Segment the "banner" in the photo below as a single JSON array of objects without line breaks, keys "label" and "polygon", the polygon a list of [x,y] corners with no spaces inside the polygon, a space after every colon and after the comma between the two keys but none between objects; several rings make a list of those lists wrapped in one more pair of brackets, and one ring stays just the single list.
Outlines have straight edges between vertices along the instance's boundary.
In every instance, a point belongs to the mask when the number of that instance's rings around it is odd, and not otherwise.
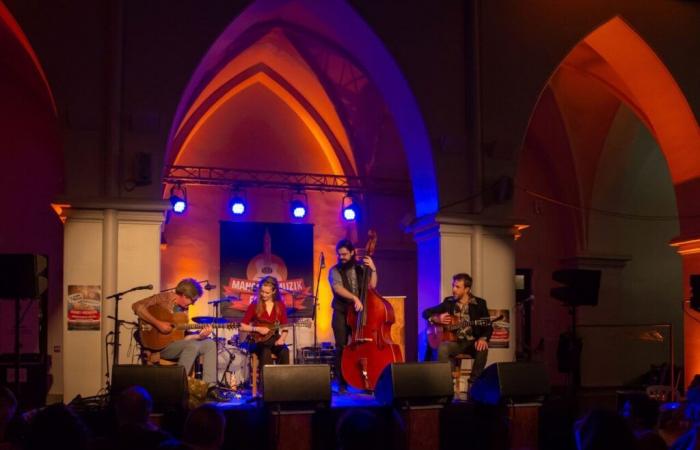
[{"label": "banner", "polygon": [[220,222],[220,265],[222,296],[231,296],[231,301],[222,304],[222,316],[233,318],[242,318],[248,305],[255,297],[254,287],[262,277],[270,275],[278,280],[283,300],[287,308],[287,313],[290,318],[312,317],[314,301],[313,296],[313,225],[306,224],[256,223]]}]

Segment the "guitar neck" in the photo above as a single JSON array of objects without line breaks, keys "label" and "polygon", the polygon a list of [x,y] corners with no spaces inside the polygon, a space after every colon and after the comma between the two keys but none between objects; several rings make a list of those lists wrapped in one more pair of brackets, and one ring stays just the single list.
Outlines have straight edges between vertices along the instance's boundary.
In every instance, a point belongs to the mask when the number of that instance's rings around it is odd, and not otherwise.
[{"label": "guitar neck", "polygon": [[190,323],[186,324],[180,324],[176,325],[176,329],[181,330],[189,330],[202,329],[209,326],[209,327],[217,329],[229,329],[236,328],[240,325],[234,323],[220,324],[205,324]]}]

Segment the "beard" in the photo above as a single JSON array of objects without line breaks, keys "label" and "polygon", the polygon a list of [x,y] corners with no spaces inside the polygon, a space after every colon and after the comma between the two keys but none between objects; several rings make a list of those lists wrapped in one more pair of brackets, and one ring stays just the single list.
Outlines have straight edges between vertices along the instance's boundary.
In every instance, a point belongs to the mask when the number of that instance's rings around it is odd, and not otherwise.
[{"label": "beard", "polygon": [[346,262],[340,262],[339,265],[340,269],[344,271],[346,271],[352,268],[355,264],[355,260],[356,259],[352,258]]}]

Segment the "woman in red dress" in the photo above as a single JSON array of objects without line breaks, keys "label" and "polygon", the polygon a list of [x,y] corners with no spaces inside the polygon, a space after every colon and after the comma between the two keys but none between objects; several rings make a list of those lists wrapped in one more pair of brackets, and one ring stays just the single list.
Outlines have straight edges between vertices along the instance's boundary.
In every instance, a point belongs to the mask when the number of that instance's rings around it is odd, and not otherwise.
[{"label": "woman in red dress", "polygon": [[271,276],[266,276],[259,281],[257,289],[257,300],[252,302],[248,307],[241,324],[241,331],[250,332],[254,342],[251,350],[257,354],[261,364],[272,364],[272,355],[276,355],[278,364],[289,364],[289,351],[285,342],[289,330],[280,328],[288,323],[286,308],[282,300],[277,280]]}]

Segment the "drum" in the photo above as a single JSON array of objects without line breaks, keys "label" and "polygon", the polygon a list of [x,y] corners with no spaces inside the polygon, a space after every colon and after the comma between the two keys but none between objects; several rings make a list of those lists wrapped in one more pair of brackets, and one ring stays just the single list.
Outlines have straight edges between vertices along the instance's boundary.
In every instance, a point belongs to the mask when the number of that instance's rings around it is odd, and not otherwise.
[{"label": "drum", "polygon": [[218,375],[219,379],[229,386],[230,388],[234,389],[248,382],[249,382],[249,361],[248,352],[244,349],[229,345],[220,345],[218,353],[217,362]]}]

